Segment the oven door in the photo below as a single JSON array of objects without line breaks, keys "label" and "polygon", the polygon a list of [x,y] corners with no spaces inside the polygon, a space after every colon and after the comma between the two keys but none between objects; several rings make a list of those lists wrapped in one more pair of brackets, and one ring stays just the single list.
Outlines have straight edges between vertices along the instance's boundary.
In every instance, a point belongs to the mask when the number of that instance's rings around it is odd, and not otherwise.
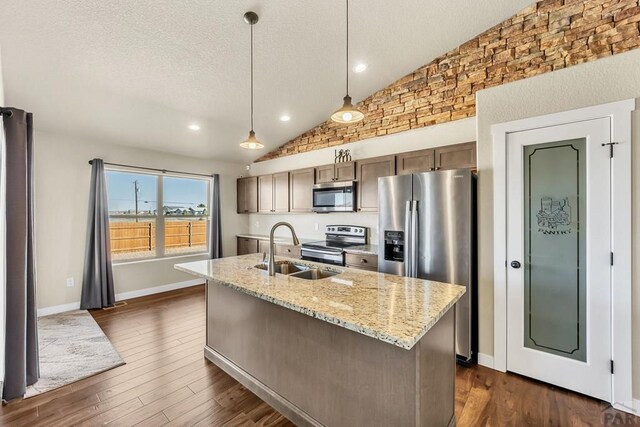
[{"label": "oven door", "polygon": [[334,265],[343,266],[345,265],[344,258],[344,253],[340,252],[326,251],[319,250],[314,248],[306,248],[303,246],[301,250],[301,256],[303,260],[305,260]]},{"label": "oven door", "polygon": [[353,181],[345,182],[326,183],[314,185],[313,192],[313,212],[342,212],[355,211],[355,186]]}]

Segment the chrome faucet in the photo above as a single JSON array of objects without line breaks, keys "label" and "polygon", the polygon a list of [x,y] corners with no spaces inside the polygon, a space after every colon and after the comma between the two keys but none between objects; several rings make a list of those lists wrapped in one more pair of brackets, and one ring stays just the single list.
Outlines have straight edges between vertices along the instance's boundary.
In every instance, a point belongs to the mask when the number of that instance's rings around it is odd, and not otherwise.
[{"label": "chrome faucet", "polygon": [[284,222],[277,222],[272,228],[270,232],[269,241],[269,255],[268,272],[269,276],[275,276],[275,258],[274,254],[275,250],[274,233],[277,228],[281,226],[285,226],[289,228],[292,234],[293,245],[299,245],[300,243],[297,236],[295,231],[291,224]]}]

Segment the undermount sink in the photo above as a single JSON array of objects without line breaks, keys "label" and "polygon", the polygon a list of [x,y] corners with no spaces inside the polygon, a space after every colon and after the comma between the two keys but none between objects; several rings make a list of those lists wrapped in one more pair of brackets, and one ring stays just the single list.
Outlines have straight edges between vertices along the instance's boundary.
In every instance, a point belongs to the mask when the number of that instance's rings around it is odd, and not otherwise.
[{"label": "undermount sink", "polygon": [[[302,265],[296,264],[286,261],[278,261],[275,265],[275,272],[281,274],[287,275],[299,272],[302,272],[310,269],[310,267]],[[254,267],[262,270],[268,271],[268,263],[262,263]]]},{"label": "undermount sink", "polygon": [[[276,273],[307,280],[318,280],[334,276],[341,273],[339,271],[335,271],[315,268],[310,266],[292,263],[288,261],[278,261],[275,265],[275,271]],[[267,263],[261,263],[255,266],[255,268],[266,271],[268,271],[268,267]]]},{"label": "undermount sink", "polygon": [[326,270],[322,270],[314,268],[311,268],[306,270],[291,274],[290,275],[291,277],[295,277],[308,280],[318,280],[334,276],[341,273],[334,271]]}]

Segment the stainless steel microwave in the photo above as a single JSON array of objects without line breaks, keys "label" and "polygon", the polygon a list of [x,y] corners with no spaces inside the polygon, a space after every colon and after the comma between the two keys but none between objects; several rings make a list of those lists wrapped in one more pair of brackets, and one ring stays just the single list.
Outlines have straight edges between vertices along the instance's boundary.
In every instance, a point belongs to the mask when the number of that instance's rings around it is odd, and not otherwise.
[{"label": "stainless steel microwave", "polygon": [[356,202],[355,199],[355,190],[356,186],[354,181],[347,181],[345,182],[334,182],[318,184],[314,185],[313,190],[313,211],[318,213],[337,212],[351,212],[355,211]]}]

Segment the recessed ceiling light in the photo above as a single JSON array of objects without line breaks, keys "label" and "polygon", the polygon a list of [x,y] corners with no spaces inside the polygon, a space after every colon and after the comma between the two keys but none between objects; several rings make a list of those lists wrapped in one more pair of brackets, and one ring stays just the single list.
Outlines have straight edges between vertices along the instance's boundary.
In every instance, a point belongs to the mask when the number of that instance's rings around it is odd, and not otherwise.
[{"label": "recessed ceiling light", "polygon": [[366,70],[367,68],[367,64],[361,63],[359,64],[357,64],[353,69],[354,72],[359,73],[360,73]]},{"label": "recessed ceiling light", "polygon": [[192,124],[188,126],[189,129],[193,131],[198,131],[202,128],[197,124]]},{"label": "recessed ceiling light", "polygon": [[287,122],[291,120],[290,116],[286,115],[282,115],[280,118],[280,120],[283,122]]}]

